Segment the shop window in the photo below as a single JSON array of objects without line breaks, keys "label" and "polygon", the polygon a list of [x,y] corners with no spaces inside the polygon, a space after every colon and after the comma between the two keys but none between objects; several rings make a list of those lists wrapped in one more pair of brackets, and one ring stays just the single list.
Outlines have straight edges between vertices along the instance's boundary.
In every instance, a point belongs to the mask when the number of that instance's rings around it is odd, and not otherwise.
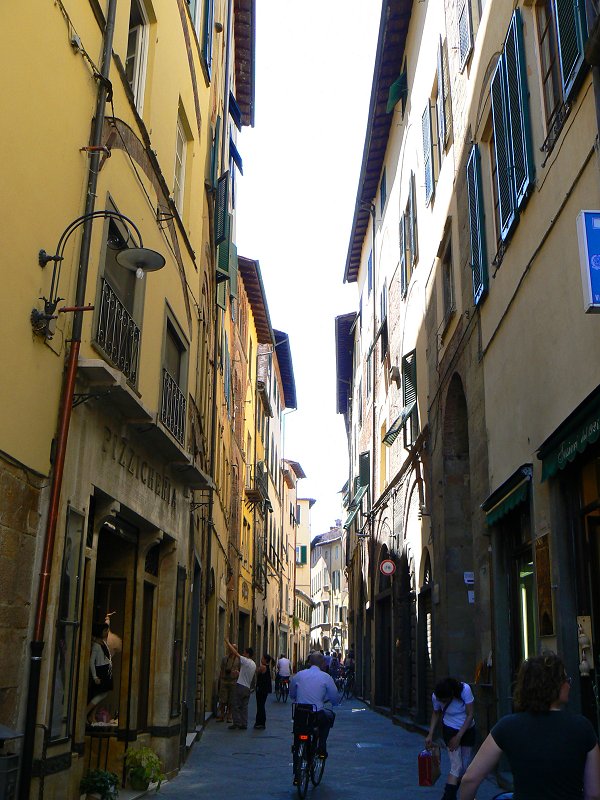
[{"label": "shop window", "polygon": [[55,650],[50,735],[51,740],[66,739],[71,733],[72,693],[74,674],[76,635],[79,625],[79,615],[80,589],[82,582],[82,552],[84,524],[84,516],[70,507],[67,513],[65,540],[61,577]]}]

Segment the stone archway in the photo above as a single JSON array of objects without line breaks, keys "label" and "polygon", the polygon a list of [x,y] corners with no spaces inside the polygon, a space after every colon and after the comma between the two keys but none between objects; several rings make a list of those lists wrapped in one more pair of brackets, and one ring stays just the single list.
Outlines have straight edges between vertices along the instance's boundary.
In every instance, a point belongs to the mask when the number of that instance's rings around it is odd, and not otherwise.
[{"label": "stone archway", "polygon": [[466,679],[473,674],[476,641],[474,619],[474,605],[469,603],[468,588],[465,584],[465,573],[473,570],[473,555],[471,521],[469,437],[468,432],[468,409],[461,379],[458,374],[453,374],[447,394],[443,426],[444,522],[442,529],[444,588],[444,600],[443,605],[445,619],[441,620],[445,637],[446,663],[439,666],[445,673]]}]

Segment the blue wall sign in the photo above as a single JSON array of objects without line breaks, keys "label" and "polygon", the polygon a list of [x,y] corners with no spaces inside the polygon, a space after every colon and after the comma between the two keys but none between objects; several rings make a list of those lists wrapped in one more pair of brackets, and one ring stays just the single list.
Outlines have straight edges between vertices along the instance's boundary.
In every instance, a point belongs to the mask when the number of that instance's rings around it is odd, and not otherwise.
[{"label": "blue wall sign", "polygon": [[600,313],[600,211],[590,211],[586,210],[579,213],[577,219],[577,227],[584,305],[585,312],[593,312]]}]

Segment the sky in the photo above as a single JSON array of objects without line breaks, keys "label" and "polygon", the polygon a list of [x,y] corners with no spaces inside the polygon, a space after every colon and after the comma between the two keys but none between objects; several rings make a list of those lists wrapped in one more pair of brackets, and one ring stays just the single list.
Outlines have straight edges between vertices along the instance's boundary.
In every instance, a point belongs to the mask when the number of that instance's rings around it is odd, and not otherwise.
[{"label": "sky", "polygon": [[358,309],[357,284],[343,284],[343,278],[363,152],[382,0],[256,0],[256,69],[255,128],[243,128],[238,141],[244,172],[236,187],[236,238],[239,254],[260,262],[272,326],[289,334],[294,371],[298,410],[285,412],[284,457],[299,462],[307,476],[298,486],[298,496],[316,499],[311,514],[311,536],[327,531],[343,515],[340,491],[348,477],[348,448],[342,415],[336,413],[335,317]]}]

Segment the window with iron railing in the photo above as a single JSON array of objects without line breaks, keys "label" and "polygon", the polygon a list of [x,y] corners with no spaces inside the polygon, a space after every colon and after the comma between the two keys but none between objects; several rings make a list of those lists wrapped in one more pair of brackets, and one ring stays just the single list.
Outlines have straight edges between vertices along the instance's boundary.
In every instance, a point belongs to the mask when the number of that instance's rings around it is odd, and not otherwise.
[{"label": "window with iron railing", "polygon": [[184,445],[185,437],[186,407],[186,399],[182,386],[185,375],[185,362],[186,350],[172,323],[168,319],[166,328],[160,416],[160,420],[180,443]]},{"label": "window with iron railing", "polygon": [[104,277],[101,283],[100,303],[95,341],[107,357],[110,362],[123,372],[132,385],[137,383],[138,362],[141,333],[139,328],[111,285]]}]

